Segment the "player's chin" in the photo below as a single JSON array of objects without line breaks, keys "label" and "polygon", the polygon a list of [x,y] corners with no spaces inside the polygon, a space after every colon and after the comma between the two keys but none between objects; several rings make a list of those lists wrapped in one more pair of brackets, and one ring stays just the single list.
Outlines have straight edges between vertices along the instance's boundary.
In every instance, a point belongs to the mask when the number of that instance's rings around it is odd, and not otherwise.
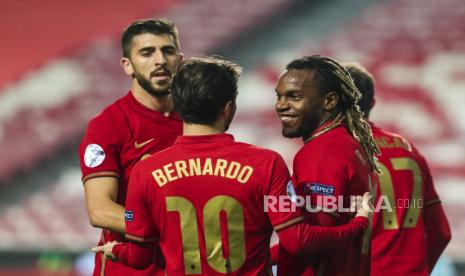
[{"label": "player's chin", "polygon": [[287,138],[296,138],[301,136],[297,130],[295,128],[287,127],[283,125],[282,131],[282,135]]},{"label": "player's chin", "polygon": [[163,87],[158,87],[149,91],[148,91],[152,96],[157,97],[162,97],[166,96],[170,94],[169,86],[165,88]]},{"label": "player's chin", "polygon": [[168,82],[166,83],[157,83],[152,85],[153,89],[156,93],[161,93],[163,94],[170,90],[170,83]]}]

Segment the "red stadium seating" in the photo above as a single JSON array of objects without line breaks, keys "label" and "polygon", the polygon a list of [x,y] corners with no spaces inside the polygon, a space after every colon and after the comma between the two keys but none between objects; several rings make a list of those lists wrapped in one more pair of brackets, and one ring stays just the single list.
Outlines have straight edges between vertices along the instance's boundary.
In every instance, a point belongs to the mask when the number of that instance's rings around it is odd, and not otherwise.
[{"label": "red stadium seating", "polygon": [[[36,39],[37,45],[40,51],[30,51],[31,44],[20,43],[24,37],[15,29],[2,29],[20,45],[10,48],[15,53],[27,53],[19,64],[17,59],[7,61],[14,72],[0,77],[0,142],[10,147],[2,147],[0,154],[9,158],[0,158],[0,183],[19,169],[25,170],[45,156],[49,156],[61,146],[75,142],[82,133],[89,118],[115,99],[127,92],[129,81],[118,64],[121,53],[119,43],[119,31],[133,19],[153,15],[165,17],[175,21],[181,33],[182,47],[186,57],[205,53],[216,45],[227,42],[251,26],[260,22],[290,3],[284,0],[264,0],[251,2],[245,0],[233,1],[227,4],[213,0],[185,1],[145,1],[140,5],[135,5],[131,2],[125,2],[127,6],[116,6],[117,11],[109,13],[105,10],[114,2],[106,2],[95,5],[89,1],[75,6],[68,6],[58,1],[53,10],[38,6],[36,10],[31,8],[19,15],[25,18],[25,24],[33,24],[32,16],[39,22],[42,9],[46,16],[69,16],[64,23],[58,24],[56,20],[42,20],[49,28],[37,24],[26,34]],[[49,37],[42,38],[38,33],[51,31],[55,38],[49,46]],[[65,39],[68,29],[73,29],[79,36],[70,35],[72,39]],[[5,15],[5,21],[12,23],[16,19]],[[10,10],[17,11],[16,2],[11,4]],[[102,14],[106,15],[104,24],[99,24]],[[126,14],[127,9],[134,12]],[[93,13],[88,11],[90,5]],[[86,18],[83,24],[81,18]],[[30,72],[32,66],[35,70]]]},{"label": "red stadium seating", "polygon": [[[163,1],[164,5],[159,6],[160,1],[146,1],[139,6],[129,2],[117,12],[106,17],[104,26],[88,32],[107,13],[106,9],[114,2],[92,4],[93,13],[88,14],[89,0],[82,5],[66,6],[57,2],[55,10],[47,11],[51,17],[64,8],[71,19],[71,28],[76,28],[80,36],[69,41],[64,39],[68,25],[62,24],[55,34],[61,38],[50,45],[43,45],[44,41],[38,41],[37,45],[42,51],[29,52],[23,63],[17,65],[13,73],[0,80],[0,140],[3,145],[0,159],[0,183],[19,169],[26,171],[44,157],[56,154],[60,147],[75,143],[83,132],[90,117],[117,98],[127,93],[129,81],[118,64],[121,54],[119,39],[120,29],[134,19],[154,15],[171,19],[177,24],[181,34],[182,49],[186,57],[206,53],[221,43],[226,43],[246,29],[260,22],[291,3],[285,0],[266,0],[254,1],[240,0],[227,2],[213,0]],[[85,209],[79,171],[63,172],[63,179],[48,189],[40,190],[0,211],[0,249],[30,250],[39,249],[64,249],[72,251],[86,250],[97,241],[97,233],[89,225]],[[41,8],[37,6],[23,17],[33,16],[39,17]],[[79,25],[85,17],[89,22]],[[31,72],[27,72],[32,66],[36,68]],[[27,49],[12,49],[20,52]],[[135,11],[126,15],[127,10]]]}]

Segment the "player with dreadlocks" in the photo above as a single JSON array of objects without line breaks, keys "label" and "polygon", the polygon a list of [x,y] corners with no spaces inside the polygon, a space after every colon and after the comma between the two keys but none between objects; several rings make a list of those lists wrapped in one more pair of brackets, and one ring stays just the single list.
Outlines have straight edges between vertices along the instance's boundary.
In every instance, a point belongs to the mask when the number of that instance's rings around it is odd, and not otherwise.
[{"label": "player with dreadlocks", "polygon": [[[375,155],[379,153],[371,133],[370,126],[362,119],[363,115],[357,103],[361,96],[346,69],[334,60],[324,56],[314,55],[297,59],[288,64],[278,81],[276,88],[277,101],[275,107],[282,124],[282,135],[288,138],[302,137],[304,142],[303,146],[294,158],[292,182],[288,186],[288,194],[296,193],[307,198],[306,206],[313,206],[306,216],[311,223],[323,226],[339,225],[348,222],[351,214],[336,206],[349,207],[351,196],[361,195],[372,187],[373,174],[379,170]],[[368,230],[364,237],[353,241],[348,247],[342,247],[337,251],[327,251],[317,255],[291,256],[283,249],[279,248],[279,273],[289,275],[292,268],[293,274],[308,275],[369,275],[370,239]],[[284,262],[283,258],[287,258],[290,262]]]}]

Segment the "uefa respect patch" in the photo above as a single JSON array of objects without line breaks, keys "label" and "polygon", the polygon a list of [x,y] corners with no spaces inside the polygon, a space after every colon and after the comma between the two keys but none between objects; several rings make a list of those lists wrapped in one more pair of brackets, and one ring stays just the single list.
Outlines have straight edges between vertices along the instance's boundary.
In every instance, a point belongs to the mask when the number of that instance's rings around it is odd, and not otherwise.
[{"label": "uefa respect patch", "polygon": [[131,211],[126,210],[125,213],[125,221],[130,222],[132,222],[134,219],[134,213],[135,212]]},{"label": "uefa respect patch", "polygon": [[334,195],[334,191],[335,189],[333,186],[321,184],[319,183],[306,183],[304,187],[304,192],[307,194],[311,194],[330,195]]}]

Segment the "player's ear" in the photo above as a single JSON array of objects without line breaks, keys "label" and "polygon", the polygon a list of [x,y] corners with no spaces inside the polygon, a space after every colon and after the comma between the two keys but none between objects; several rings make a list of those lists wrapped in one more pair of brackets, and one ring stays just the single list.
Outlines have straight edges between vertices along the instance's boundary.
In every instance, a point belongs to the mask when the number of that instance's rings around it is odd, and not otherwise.
[{"label": "player's ear", "polygon": [[132,64],[128,58],[124,57],[122,57],[120,61],[120,63],[123,68],[123,69],[127,75],[132,76],[134,73],[134,69],[132,65]]},{"label": "player's ear", "polygon": [[235,101],[228,101],[225,106],[223,111],[225,118],[232,117],[234,117],[237,107]]},{"label": "player's ear", "polygon": [[376,102],[376,101],[374,98],[370,103],[370,105],[369,110],[370,110],[375,106]]},{"label": "player's ear", "polygon": [[336,107],[338,103],[339,99],[339,95],[336,92],[332,91],[326,94],[324,102],[323,107],[325,110],[329,111]]},{"label": "player's ear", "polygon": [[236,102],[234,101],[228,101],[223,110],[223,113],[225,121],[225,130],[227,130],[233,119],[237,108]]}]

